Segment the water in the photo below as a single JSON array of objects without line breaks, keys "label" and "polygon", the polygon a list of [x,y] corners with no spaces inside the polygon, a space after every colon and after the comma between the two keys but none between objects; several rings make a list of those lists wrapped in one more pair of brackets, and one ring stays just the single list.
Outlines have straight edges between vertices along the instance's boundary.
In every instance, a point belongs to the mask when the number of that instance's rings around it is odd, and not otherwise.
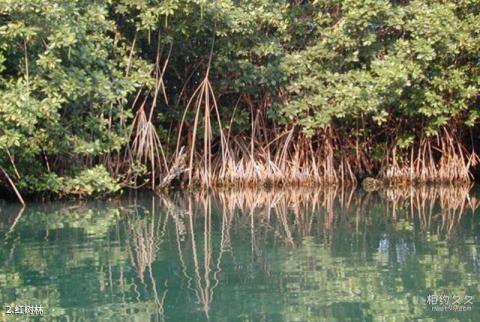
[{"label": "water", "polygon": [[[109,201],[56,202],[30,205],[22,212],[15,204],[0,204],[0,299],[2,306],[0,320],[73,321],[422,321],[480,321],[480,256],[478,194],[465,188],[422,188],[368,194],[358,191],[335,189],[321,191],[301,190],[217,192],[173,195],[160,197],[147,193],[126,195]],[[44,311],[42,316],[13,315],[6,313],[6,306],[41,305]],[[451,312],[454,300],[462,308],[465,312]]]}]

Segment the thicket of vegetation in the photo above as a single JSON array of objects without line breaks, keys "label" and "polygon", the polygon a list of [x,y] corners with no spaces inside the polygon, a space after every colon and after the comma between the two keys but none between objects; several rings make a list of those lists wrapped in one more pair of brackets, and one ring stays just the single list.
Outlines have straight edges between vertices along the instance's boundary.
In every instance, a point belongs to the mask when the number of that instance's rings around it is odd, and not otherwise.
[{"label": "thicket of vegetation", "polygon": [[480,0],[443,1],[331,0],[300,1],[252,0],[103,0],[0,0],[0,186],[25,193],[86,194],[115,191],[122,187],[163,186],[179,175],[186,184],[215,185],[352,183],[367,175],[377,175],[393,184],[420,182],[463,182],[471,180],[470,172],[477,162],[475,146],[479,136],[480,37],[477,23],[480,19]]}]

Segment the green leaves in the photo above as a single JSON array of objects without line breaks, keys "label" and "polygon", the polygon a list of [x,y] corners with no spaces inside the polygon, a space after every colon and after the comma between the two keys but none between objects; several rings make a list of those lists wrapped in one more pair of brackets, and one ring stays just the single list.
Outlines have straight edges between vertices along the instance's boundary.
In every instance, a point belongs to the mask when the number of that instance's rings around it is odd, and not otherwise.
[{"label": "green leaves", "polygon": [[116,192],[120,189],[120,185],[114,180],[104,166],[97,166],[93,168],[81,171],[80,173],[73,177],[65,179],[63,190],[68,194],[81,195],[87,195]]},{"label": "green leaves", "polygon": [[[146,77],[137,73],[146,71],[143,65],[130,58],[130,65],[139,68],[130,70],[129,76],[125,75],[124,57],[129,58],[120,34],[115,43],[112,37],[116,27],[108,15],[107,2],[87,1],[64,1],[28,0],[14,3],[6,0],[0,0],[0,12],[5,13],[6,23],[0,27],[0,74],[0,163],[8,169],[16,164],[20,178],[32,185],[27,189],[37,191],[54,189],[42,181],[27,180],[48,173],[54,175],[45,160],[47,154],[71,163],[71,167],[52,170],[62,172],[59,178],[79,170],[74,165],[84,156],[97,157],[120,148],[125,142],[124,138],[127,128],[126,119],[130,114],[121,111],[131,92],[143,84]],[[11,158],[4,157],[7,150],[11,153]],[[39,161],[36,168],[29,163]],[[65,181],[59,180],[58,185],[66,185]],[[85,189],[88,193],[99,189]],[[54,190],[61,193],[62,188]]]},{"label": "green leaves", "polygon": [[279,111],[289,120],[296,119],[309,134],[336,121],[342,127],[357,121],[360,115],[368,115],[375,125],[393,128],[397,127],[388,123],[390,116],[405,121],[411,127],[421,123],[416,130],[422,130],[422,125],[431,133],[435,133],[451,119],[468,115],[464,121],[473,124],[476,113],[464,113],[465,110],[472,110],[480,88],[475,81],[479,74],[478,56],[479,40],[478,33],[472,23],[474,15],[478,20],[480,4],[430,3],[422,1],[411,1],[403,5],[395,5],[388,1],[365,1],[351,0],[336,5],[328,1],[314,1],[316,14],[306,18],[320,25],[310,37],[310,45],[301,50],[292,51],[283,60],[283,66],[290,79],[287,89],[289,97]]},{"label": "green leaves", "polygon": [[[68,179],[97,164],[111,162],[110,156],[126,147],[129,138],[131,117],[143,103],[148,111],[153,110],[152,120],[162,139],[171,143],[185,107],[207,71],[215,93],[220,115],[232,136],[250,132],[252,118],[268,115],[265,125],[274,127],[298,125],[308,136],[314,136],[327,128],[335,128],[358,151],[361,145],[367,154],[377,146],[409,147],[420,137],[437,135],[445,126],[475,126],[478,120],[480,34],[476,27],[480,12],[479,1],[423,1],[351,0],[345,1],[321,0],[298,3],[272,0],[218,1],[192,0],[118,0],[100,1],[0,0],[0,165],[12,172],[16,166],[20,177],[34,177],[43,173]],[[161,99],[153,100],[156,80],[161,73],[162,77]],[[218,140],[219,129],[212,129],[213,141]],[[186,114],[186,128],[192,123],[192,115]],[[166,68],[162,69],[170,45],[171,50]],[[115,176],[120,175],[121,169],[115,164]],[[167,156],[172,146],[165,146]],[[35,171],[28,165],[35,161]],[[362,135],[351,135],[353,129]]]}]

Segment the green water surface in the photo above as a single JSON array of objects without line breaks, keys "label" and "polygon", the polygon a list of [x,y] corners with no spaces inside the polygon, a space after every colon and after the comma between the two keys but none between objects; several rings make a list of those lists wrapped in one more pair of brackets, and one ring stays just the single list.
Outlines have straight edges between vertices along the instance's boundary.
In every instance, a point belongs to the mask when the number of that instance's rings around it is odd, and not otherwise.
[{"label": "green water surface", "polygon": [[[474,188],[423,188],[369,193],[349,189],[209,192],[197,193],[176,193],[160,197],[149,193],[126,193],[121,197],[106,201],[68,201],[30,204],[24,211],[16,204],[0,202],[0,302],[2,306],[0,321],[318,321],[480,321],[480,254],[478,194]],[[44,311],[42,316],[7,313],[7,306],[41,305]]]}]

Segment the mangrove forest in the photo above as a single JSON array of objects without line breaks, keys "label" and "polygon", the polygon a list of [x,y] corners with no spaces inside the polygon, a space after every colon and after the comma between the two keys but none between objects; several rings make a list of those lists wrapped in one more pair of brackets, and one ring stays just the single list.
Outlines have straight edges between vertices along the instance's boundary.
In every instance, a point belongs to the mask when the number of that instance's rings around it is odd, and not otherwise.
[{"label": "mangrove forest", "polygon": [[38,196],[82,196],[114,193],[122,189],[146,188],[160,191],[172,187],[323,186],[352,186],[371,176],[389,187],[428,184],[468,184],[478,177],[480,95],[480,0],[474,0],[288,0],[0,0],[0,194],[15,198]]},{"label": "mangrove forest", "polygon": [[480,0],[0,0],[0,321],[157,322],[433,322],[480,322]]}]

